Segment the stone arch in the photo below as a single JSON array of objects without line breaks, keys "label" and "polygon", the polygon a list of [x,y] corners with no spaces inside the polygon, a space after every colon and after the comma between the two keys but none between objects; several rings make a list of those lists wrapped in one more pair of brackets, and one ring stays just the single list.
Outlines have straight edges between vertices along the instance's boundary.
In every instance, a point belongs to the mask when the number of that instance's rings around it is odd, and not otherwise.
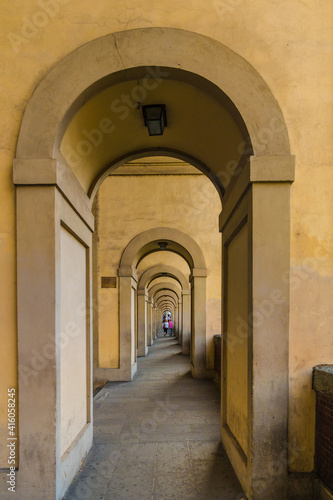
[{"label": "stone arch", "polygon": [[179,254],[186,260],[193,272],[194,268],[198,276],[200,272],[204,276],[206,272],[206,265],[204,256],[202,251],[198,244],[188,235],[177,229],[165,227],[161,227],[148,230],[141,233],[132,239],[125,249],[122,255],[119,268],[121,273],[128,272],[134,273],[137,265],[144,256],[152,252],[161,251],[159,244],[161,242],[166,242],[168,250]]},{"label": "stone arch", "polygon": [[162,296],[166,297],[170,297],[174,303],[176,306],[176,304],[178,300],[178,295],[174,292],[170,290],[164,289],[155,293],[155,295],[153,296],[156,301]]},{"label": "stone arch", "polygon": [[167,298],[161,297],[157,299],[156,298],[156,302],[159,307],[162,305],[167,305],[173,308],[174,310],[175,306],[175,301],[171,298]]},{"label": "stone arch", "polygon": [[[154,295],[157,291],[164,290],[172,290],[178,296],[178,307],[175,312],[175,332],[178,338],[178,342],[182,347],[183,352],[187,351],[186,343],[187,345],[190,334],[190,300],[189,283],[185,276],[179,271],[177,269],[170,266],[164,266],[160,265],[149,269],[142,274],[138,286],[138,291],[141,287],[145,288],[147,283],[148,291],[148,295],[154,302]],[[159,277],[162,271],[162,275],[166,275],[175,279],[175,284],[167,282],[163,283],[152,284],[155,277]],[[151,327],[152,321],[150,316],[148,336],[151,341],[154,336]]]},{"label": "stone arch", "polygon": [[174,278],[181,285],[182,290],[189,291],[189,278],[187,277],[180,271],[176,268],[172,266],[163,265],[159,265],[150,268],[143,272],[139,279],[138,284],[138,290],[144,290],[155,278],[165,276],[169,276]]},{"label": "stone arch", "polygon": [[[207,80],[223,92],[237,108],[249,134],[253,153],[247,170],[239,178],[225,204],[220,221],[220,228],[223,232],[224,262],[228,267],[227,253],[231,251],[230,242],[243,230],[249,219],[249,274],[251,293],[248,303],[253,307],[267,299],[266,291],[279,290],[286,300],[283,304],[276,304],[269,325],[250,325],[247,335],[252,371],[249,386],[248,441],[246,461],[229,430],[227,415],[223,414],[222,441],[249,497],[259,495],[262,476],[269,485],[272,480],[277,497],[284,498],[287,468],[282,471],[280,484],[274,484],[274,471],[267,470],[270,463],[288,463],[286,457],[281,457],[281,450],[287,438],[288,382],[289,287],[279,279],[289,268],[289,222],[290,218],[289,185],[295,179],[287,129],[279,105],[265,81],[247,61],[230,49],[209,37],[181,30],[166,28],[145,28],[107,35],[82,46],[57,63],[36,88],[26,108],[20,130],[14,164],[14,183],[17,187],[18,320],[20,436],[20,475],[18,496],[25,499],[27,491],[35,493],[34,484],[46,484],[42,497],[62,496],[92,443],[91,406],[91,382],[88,388],[86,427],[63,460],[59,437],[59,409],[54,427],[54,408],[61,395],[59,380],[59,361],[56,353],[49,364],[57,368],[39,374],[26,385],[24,368],[31,364],[31,350],[42,351],[46,343],[45,330],[56,340],[56,325],[60,324],[62,316],[58,299],[60,274],[59,261],[61,232],[67,228],[82,247],[80,251],[87,261],[81,272],[87,276],[86,338],[88,349],[91,344],[89,273],[91,236],[94,226],[91,207],[94,190],[84,189],[60,152],[60,143],[68,123],[82,105],[100,86],[114,83],[122,71],[148,67],[178,68]],[[275,391],[271,391],[269,407],[264,415],[266,392],[261,389],[271,381],[276,381]],[[37,467],[29,459],[29,445],[32,441],[36,443],[36,455],[42,457]],[[45,260],[36,262],[36,246],[39,241],[45,241]],[[263,359],[259,348],[270,340],[271,352]],[[43,470],[42,461],[51,464],[45,476],[36,477],[36,470]],[[38,206],[44,206],[44,219],[37,225]],[[102,181],[101,171],[89,187]],[[30,287],[40,291],[29,297]],[[122,162],[134,152],[125,151]],[[264,277],[266,281],[266,287],[259,286]],[[224,368],[228,360],[224,349]],[[279,226],[279,236],[272,228]],[[273,269],[274,273],[266,273],[266,269]],[[129,285],[135,290],[136,282]],[[224,304],[229,305],[226,294]],[[224,294],[228,291],[225,281]]]},{"label": "stone arch", "polygon": [[172,148],[160,148],[162,147],[154,148],[149,148],[133,152],[122,157],[116,159],[109,163],[93,181],[87,193],[90,199],[93,200],[101,184],[110,174],[113,171],[124,163],[124,161],[128,162],[133,160],[153,156],[164,156],[179,159],[194,166],[209,178],[216,188],[221,200],[222,201],[225,190],[220,180],[209,168],[203,161],[193,156]]},{"label": "stone arch", "polygon": [[158,227],[143,232],[134,237],[128,244],[124,250],[121,258],[118,272],[120,283],[119,289],[120,327],[120,369],[132,377],[136,370],[136,361],[132,355],[130,373],[128,370],[130,345],[135,342],[136,333],[133,329],[133,322],[128,312],[132,308],[133,295],[137,295],[138,305],[138,326],[137,331],[139,348],[138,352],[141,357],[147,353],[147,344],[149,336],[147,332],[147,294],[145,290],[137,291],[137,277],[136,268],[141,259],[151,252],[162,251],[159,244],[162,242],[167,245],[168,250],[179,254],[185,259],[191,269],[190,282],[193,292],[190,296],[191,300],[191,309],[190,336],[183,328],[182,343],[182,352],[191,356],[191,373],[197,377],[207,376],[206,365],[206,284],[207,270],[204,255],[198,244],[187,234],[179,230],[166,227]]},{"label": "stone arch", "polygon": [[148,290],[149,294],[149,296],[154,297],[155,294],[161,290],[166,290],[174,292],[174,294],[178,297],[178,301],[181,297],[181,288],[176,285],[177,284],[170,283],[164,282],[166,283],[159,283],[155,285],[154,285]]},{"label": "stone arch", "polygon": [[[180,68],[203,77],[212,82],[226,94],[237,107],[244,120],[252,141],[254,154],[284,155],[290,153],[288,134],[282,114],[278,104],[265,81],[247,61],[220,42],[199,34],[172,28],[140,28],[107,35],[92,41],[78,48],[56,64],[37,87],[28,104],[23,118],[17,148],[17,158],[30,159],[56,158],[63,161],[59,149],[62,133],[76,111],[95,89],[93,87],[97,82],[116,74],[125,68],[155,66]],[[279,127],[264,145],[258,136],[258,130],[265,131],[272,129],[272,117],[279,122]],[[188,57],[188,53],[196,53],[196,58]],[[53,100],[48,97],[52,89]],[[252,91],[249,95],[249,86]]]},{"label": "stone arch", "polygon": [[158,305],[159,309],[163,311],[164,310],[170,310],[173,315],[174,312],[174,308],[172,303],[170,302],[164,301],[159,304]]}]

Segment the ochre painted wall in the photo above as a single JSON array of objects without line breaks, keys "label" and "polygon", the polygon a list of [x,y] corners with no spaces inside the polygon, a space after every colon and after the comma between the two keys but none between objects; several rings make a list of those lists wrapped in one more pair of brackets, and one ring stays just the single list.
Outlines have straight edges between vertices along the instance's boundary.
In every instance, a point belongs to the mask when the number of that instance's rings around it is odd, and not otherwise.
[{"label": "ochre painted wall", "polygon": [[[291,469],[309,471],[313,466],[313,440],[314,399],[311,390],[311,372],[314,365],[332,361],[333,247],[332,243],[333,211],[333,199],[331,189],[333,183],[332,152],[333,115],[331,104],[333,73],[331,60],[333,4],[331,0],[312,1],[240,0],[236,2],[217,0],[169,0],[162,5],[158,0],[132,0],[128,2],[76,0],[32,1],[18,0],[3,9],[0,21],[1,33],[1,103],[0,198],[1,202],[0,219],[0,259],[1,293],[0,308],[2,343],[0,354],[0,440],[5,443],[6,429],[6,397],[8,387],[16,386],[17,357],[16,350],[16,281],[15,258],[15,194],[12,182],[12,162],[23,112],[37,84],[59,60],[81,45],[109,33],[133,28],[157,26],[180,28],[209,36],[226,45],[246,59],[263,77],[272,91],[284,114],[291,142],[291,152],[296,155],[296,180],[292,188],[292,264],[296,278],[292,281],[290,347],[290,433],[295,451],[292,455]],[[0,447],[0,466],[6,466],[6,450]]]}]

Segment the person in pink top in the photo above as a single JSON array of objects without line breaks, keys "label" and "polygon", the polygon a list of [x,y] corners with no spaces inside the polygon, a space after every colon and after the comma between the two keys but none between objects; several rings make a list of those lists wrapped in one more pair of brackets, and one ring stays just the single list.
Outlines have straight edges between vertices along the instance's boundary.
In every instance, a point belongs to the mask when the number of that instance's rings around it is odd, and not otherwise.
[{"label": "person in pink top", "polygon": [[172,320],[170,318],[169,323],[169,336],[171,336],[173,332],[173,330],[174,324]]}]

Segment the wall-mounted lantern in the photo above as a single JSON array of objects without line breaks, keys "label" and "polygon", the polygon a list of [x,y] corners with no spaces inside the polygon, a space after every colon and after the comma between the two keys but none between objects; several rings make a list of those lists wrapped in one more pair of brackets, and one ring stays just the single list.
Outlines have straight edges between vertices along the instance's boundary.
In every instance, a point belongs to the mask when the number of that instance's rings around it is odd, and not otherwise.
[{"label": "wall-mounted lantern", "polygon": [[[168,243],[166,242],[158,242],[158,246],[159,245],[161,250],[166,250],[166,249],[168,245]],[[163,273],[162,274],[163,276]]]},{"label": "wall-mounted lantern", "polygon": [[154,104],[142,106],[142,110],[144,119],[145,126],[147,127],[150,136],[159,135],[163,135],[164,129],[167,125],[166,114],[166,106],[163,104]]}]

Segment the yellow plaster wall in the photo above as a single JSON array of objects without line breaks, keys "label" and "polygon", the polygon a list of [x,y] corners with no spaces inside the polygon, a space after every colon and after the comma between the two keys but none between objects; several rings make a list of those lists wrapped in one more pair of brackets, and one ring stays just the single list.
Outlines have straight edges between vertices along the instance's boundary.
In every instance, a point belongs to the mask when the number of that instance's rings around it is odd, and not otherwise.
[{"label": "yellow plaster wall", "polygon": [[[212,336],[221,332],[221,259],[216,257],[221,255],[221,238],[218,229],[218,218],[221,208],[219,196],[211,182],[204,176],[195,175],[181,176],[161,176],[112,176],[107,178],[99,189],[99,259],[99,283],[101,276],[117,276],[120,259],[124,249],[134,236],[146,230],[158,227],[170,227],[183,231],[194,239],[200,246],[204,254],[208,271],[207,284],[207,334],[209,362],[213,367],[213,349]],[[100,367],[117,367],[119,354],[118,299],[116,290],[99,289],[99,293],[110,294],[110,303],[99,311],[99,351]],[[189,267],[182,257],[167,251],[161,251],[149,255],[140,262],[138,268],[138,277],[146,269],[160,263],[178,268],[185,276],[189,276]]]},{"label": "yellow plaster wall", "polygon": [[[103,0],[93,3],[89,0],[55,0],[47,2],[17,0],[4,6],[0,20],[1,52],[0,65],[1,103],[0,130],[1,143],[0,156],[1,167],[0,178],[0,261],[1,289],[0,312],[1,321],[0,382],[0,438],[3,443],[5,436],[7,388],[16,385],[16,374],[15,203],[11,178],[12,162],[20,124],[25,107],[35,87],[50,69],[62,58],[74,49],[91,40],[109,33],[131,28],[157,26],[173,27],[200,33],[212,37],[231,48],[251,63],[266,81],[282,109],[289,132],[292,153],[296,155],[296,180],[292,189],[292,259],[296,270],[304,264],[304,259],[314,257],[316,244],[331,247],[324,262],[320,261],[311,277],[301,279],[301,284],[292,290],[291,305],[290,369],[291,378],[290,395],[290,434],[296,438],[295,446],[303,451],[294,454],[291,467],[298,470],[310,470],[313,465],[313,429],[314,407],[311,389],[311,369],[314,364],[332,361],[332,290],[333,268],[332,246],[329,240],[333,225],[333,198],[330,190],[333,183],[332,154],[332,133],[333,129],[332,96],[333,67],[331,61],[333,4],[331,0],[254,0],[229,1],[225,0],[169,0],[162,3],[156,0],[133,0],[121,2]],[[5,451],[0,447],[0,466],[5,466]]]}]

